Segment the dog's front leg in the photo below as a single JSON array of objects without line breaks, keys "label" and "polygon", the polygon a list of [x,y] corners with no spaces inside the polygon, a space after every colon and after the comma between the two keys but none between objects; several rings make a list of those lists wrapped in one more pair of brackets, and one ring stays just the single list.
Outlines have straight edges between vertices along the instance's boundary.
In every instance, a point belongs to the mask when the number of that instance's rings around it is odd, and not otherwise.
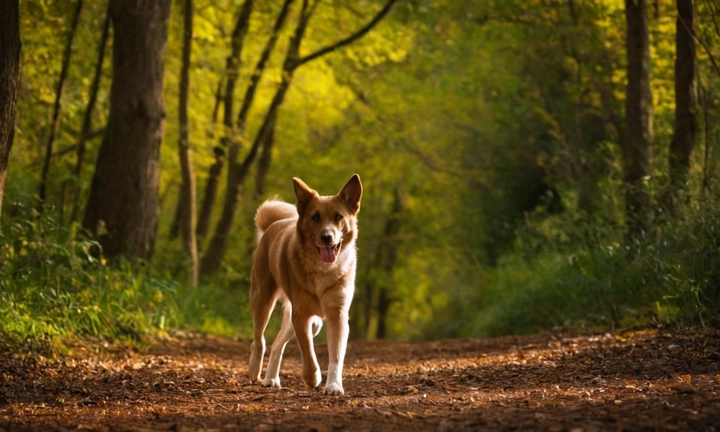
[{"label": "dog's front leg", "polygon": [[326,311],[327,318],[327,339],[329,358],[329,362],[326,385],[324,391],[328,395],[340,395],[344,394],[344,390],[342,382],[342,377],[343,367],[349,333],[348,312],[345,307],[334,307]]},{"label": "dog's front leg", "polygon": [[314,350],[312,337],[313,333],[313,325],[316,324],[313,316],[301,316],[294,308],[293,313],[293,325],[297,341],[301,352],[302,360],[302,379],[307,386],[314,388],[320,384],[321,380],[321,373]]}]

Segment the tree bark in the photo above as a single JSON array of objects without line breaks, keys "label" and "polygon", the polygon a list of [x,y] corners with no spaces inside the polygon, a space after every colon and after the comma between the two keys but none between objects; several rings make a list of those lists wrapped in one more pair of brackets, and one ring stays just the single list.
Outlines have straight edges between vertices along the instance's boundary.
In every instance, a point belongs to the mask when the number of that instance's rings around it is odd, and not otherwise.
[{"label": "tree bark", "polygon": [[122,255],[134,258],[149,258],[153,253],[158,217],[158,191],[160,167],[160,146],[162,139],[165,113],[164,109],[163,88],[164,55],[170,6],[170,0],[139,1],[135,0],[111,0],[109,6],[114,29],[113,42],[113,80],[111,90],[109,123],[99,153],[83,224],[85,228],[96,235],[107,257]]},{"label": "tree bark", "polygon": [[675,78],[675,127],[669,151],[669,168],[670,182],[669,199],[667,205],[672,213],[675,207],[675,201],[680,193],[684,190],[690,167],[690,158],[694,147],[697,130],[696,112],[697,108],[696,83],[696,49],[694,37],[695,25],[694,0],[677,0]]},{"label": "tree bark", "polygon": [[[397,0],[390,0],[370,22],[351,35],[337,42],[320,49],[304,57],[299,57],[300,46],[316,3],[310,8],[307,0],[303,0],[300,16],[294,33],[291,38],[283,65],[281,81],[272,100],[259,130],[246,156],[241,164],[233,164],[228,173],[228,185],[223,210],[210,243],[201,263],[201,274],[206,275],[214,272],[219,268],[225,253],[227,238],[231,230],[236,209],[241,193],[242,187],[249,171],[254,162],[260,148],[274,128],[277,112],[282,103],[291,83],[295,70],[304,64],[336,50],[357,40],[368,32],[391,10],[392,6]],[[229,160],[233,160],[232,154]]]},{"label": "tree bark", "polygon": [[627,62],[626,117],[625,138],[622,146],[624,161],[624,172],[627,227],[629,237],[635,237],[647,230],[646,218],[650,205],[646,182],[651,172],[650,149],[652,141],[652,97],[650,87],[650,74],[649,43],[646,0],[625,0],[625,11],[627,30]]},{"label": "tree bark", "polygon": [[193,162],[193,156],[189,138],[188,99],[190,77],[189,76],[191,57],[193,26],[193,0],[184,0],[184,23],[182,59],[179,88],[179,123],[180,131],[178,145],[178,151],[182,177],[180,205],[180,230],[184,247],[191,260],[190,285],[195,288],[198,283],[198,273],[199,267],[195,227],[197,210],[196,201],[196,187]]},{"label": "tree bark", "polygon": [[70,27],[68,31],[68,37],[64,49],[60,74],[57,85],[52,117],[48,139],[46,146],[46,152],[41,174],[39,194],[40,206],[42,210],[46,199],[47,181],[51,159],[53,154],[53,147],[60,121],[60,115],[62,107],[62,98],[65,82],[68,72],[72,49],[73,41],[76,33],[83,4],[83,0],[77,0]]},{"label": "tree bark", "polygon": [[[100,40],[98,44],[97,59],[92,83],[89,92],[88,102],[84,114],[81,129],[76,148],[76,163],[74,172],[77,182],[81,179],[83,171],[86,147],[86,142],[90,137],[90,130],[92,127],[92,115],[97,100],[97,96],[102,76],[102,71],[110,29],[110,17],[109,10],[104,18]],[[71,216],[71,221],[76,221],[80,210],[80,192],[71,193],[73,200]],[[75,191],[79,191],[80,187],[74,187]]]},{"label": "tree bark", "polygon": [[11,150],[14,138],[17,95],[19,80],[19,71],[21,44],[19,30],[19,0],[2,0],[0,4],[0,215],[2,211],[5,182],[7,175],[9,155]]}]

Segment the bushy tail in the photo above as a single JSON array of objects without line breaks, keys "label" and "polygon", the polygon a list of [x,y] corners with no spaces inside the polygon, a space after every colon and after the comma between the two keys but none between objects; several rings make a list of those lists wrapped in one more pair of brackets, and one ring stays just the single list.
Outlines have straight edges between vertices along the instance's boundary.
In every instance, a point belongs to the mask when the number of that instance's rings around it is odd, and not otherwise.
[{"label": "bushy tail", "polygon": [[273,199],[271,199],[264,202],[258,209],[255,216],[255,224],[257,228],[257,240],[259,241],[266,229],[273,223],[283,219],[294,218],[298,216],[296,206],[285,202]]}]

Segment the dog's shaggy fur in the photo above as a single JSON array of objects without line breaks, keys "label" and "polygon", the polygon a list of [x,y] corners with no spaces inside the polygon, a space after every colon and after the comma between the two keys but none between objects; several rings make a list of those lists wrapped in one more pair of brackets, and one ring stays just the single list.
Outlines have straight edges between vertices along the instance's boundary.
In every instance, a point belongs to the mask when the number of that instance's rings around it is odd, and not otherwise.
[{"label": "dog's shaggy fur", "polygon": [[349,331],[349,310],[354,290],[356,263],[357,216],[363,191],[359,176],[355,173],[337,195],[321,196],[298,178],[293,179],[297,202],[296,206],[277,200],[268,200],[259,207],[255,219],[260,239],[255,253],[251,277],[250,299],[254,328],[254,338],[249,363],[249,377],[252,382],[259,382],[266,347],[264,332],[275,304],[279,299],[283,306],[283,317],[280,331],[273,343],[263,385],[269,387],[280,387],[279,370],[284,348],[294,334],[297,339],[302,357],[302,380],[311,388],[317,387],[321,381],[321,374],[313,346],[313,338],[320,330],[323,318],[327,320],[327,339],[329,362],[325,393],[331,395],[343,395],[342,372]]}]

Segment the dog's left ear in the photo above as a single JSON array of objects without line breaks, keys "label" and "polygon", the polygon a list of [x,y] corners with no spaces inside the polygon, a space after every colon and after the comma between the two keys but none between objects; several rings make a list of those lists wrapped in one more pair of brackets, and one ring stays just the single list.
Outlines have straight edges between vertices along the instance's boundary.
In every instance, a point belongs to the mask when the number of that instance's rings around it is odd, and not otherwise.
[{"label": "dog's left ear", "polygon": [[338,194],[348,205],[355,214],[359,211],[363,190],[359,175],[355,173],[348,181]]}]

